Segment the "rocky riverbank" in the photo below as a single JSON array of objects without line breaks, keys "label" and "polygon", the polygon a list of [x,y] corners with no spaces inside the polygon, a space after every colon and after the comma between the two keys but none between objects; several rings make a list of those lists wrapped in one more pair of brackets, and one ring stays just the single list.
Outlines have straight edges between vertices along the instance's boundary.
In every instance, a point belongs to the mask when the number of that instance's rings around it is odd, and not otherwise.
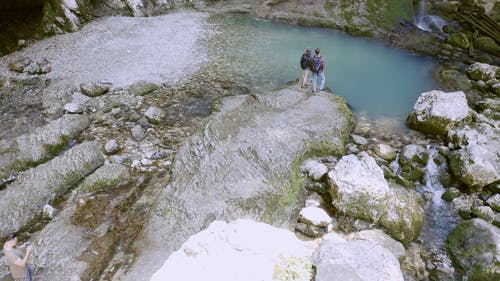
[{"label": "rocky riverbank", "polygon": [[[427,34],[417,38],[430,38],[414,50],[433,54],[444,64],[437,74],[443,83],[443,89],[422,94],[407,120],[409,126],[424,133],[409,132],[408,136],[375,131],[371,123],[359,118],[356,126],[344,100],[330,93],[312,96],[292,83],[273,93],[248,95],[248,88],[210,73],[202,42],[211,32],[205,28],[207,14],[182,12],[151,19],[101,19],[84,26],[81,31],[41,41],[11,55],[0,58],[1,127],[0,134],[0,203],[1,236],[14,231],[37,244],[33,261],[39,280],[148,280],[166,259],[166,264],[153,278],[180,275],[179,259],[201,256],[204,263],[219,255],[210,245],[198,245],[216,233],[248,233],[263,229],[266,242],[273,245],[272,229],[249,221],[211,223],[215,220],[253,219],[294,230],[302,240],[317,240],[311,245],[295,239],[291,233],[285,235],[297,249],[310,248],[278,262],[276,256],[291,250],[276,249],[273,253],[254,249],[262,246],[254,241],[247,245],[231,236],[218,244],[240,252],[242,248],[269,258],[258,273],[280,281],[296,275],[308,281],[316,269],[316,280],[330,280],[336,276],[365,280],[390,275],[393,280],[451,280],[463,276],[491,281],[498,277],[499,157],[498,105],[499,71],[492,53],[469,54],[469,49],[452,41]],[[344,19],[353,3],[341,12],[334,4],[297,11],[299,1],[229,1],[210,3],[193,0],[192,6],[199,10],[245,12],[289,23],[333,27],[358,34],[387,35],[387,26],[378,26],[366,13],[381,14],[362,1],[352,23]],[[461,218],[457,226],[450,225],[447,248],[456,267],[445,263],[425,246],[425,213],[434,200],[430,190],[422,189],[430,160],[442,168],[441,183],[447,188],[443,198]],[[67,7],[70,17],[83,15],[84,8]],[[155,8],[138,2],[137,13]],[[429,142],[439,149],[436,156],[430,157]],[[160,38],[162,48],[150,43],[150,38]],[[137,36],[141,44],[126,40]],[[368,253],[365,259],[359,260],[360,253]],[[166,7],[177,1],[165,1]],[[208,227],[184,243],[187,238]],[[242,259],[255,259],[255,254]]]}]

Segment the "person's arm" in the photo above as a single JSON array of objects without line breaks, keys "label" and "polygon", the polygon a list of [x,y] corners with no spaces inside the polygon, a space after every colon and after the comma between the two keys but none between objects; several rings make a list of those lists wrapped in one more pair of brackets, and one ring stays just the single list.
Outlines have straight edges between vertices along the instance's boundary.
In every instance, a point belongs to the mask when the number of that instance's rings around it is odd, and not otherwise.
[{"label": "person's arm", "polygon": [[26,267],[26,265],[32,250],[32,246],[28,246],[26,251],[26,255],[22,258],[24,259],[19,258],[16,260],[15,265],[22,267]]}]

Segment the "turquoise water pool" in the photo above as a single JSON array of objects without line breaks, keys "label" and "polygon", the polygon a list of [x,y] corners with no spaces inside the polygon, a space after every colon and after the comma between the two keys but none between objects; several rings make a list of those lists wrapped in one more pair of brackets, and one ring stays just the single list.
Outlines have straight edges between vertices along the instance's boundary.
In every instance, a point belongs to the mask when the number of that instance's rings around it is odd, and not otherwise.
[{"label": "turquoise water pool", "polygon": [[433,74],[436,63],[432,58],[419,56],[403,50],[395,49],[380,41],[350,36],[335,30],[319,28],[311,28],[277,24],[269,21],[241,16],[231,16],[212,19],[218,33],[213,41],[211,57],[216,56],[223,76],[232,76],[255,92],[272,90],[289,81],[299,78],[301,74],[299,63],[300,56],[306,48],[320,48],[326,60],[326,86],[335,93],[345,97],[355,113],[372,118],[388,117],[404,120],[418,97],[423,92],[439,88]]}]

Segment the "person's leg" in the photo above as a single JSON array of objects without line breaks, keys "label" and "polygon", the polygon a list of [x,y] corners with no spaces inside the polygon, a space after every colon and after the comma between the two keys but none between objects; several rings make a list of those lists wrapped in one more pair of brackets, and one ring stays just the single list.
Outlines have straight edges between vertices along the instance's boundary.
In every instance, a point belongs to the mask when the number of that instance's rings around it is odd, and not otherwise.
[{"label": "person's leg", "polygon": [[320,91],[323,91],[324,89],[325,79],[325,75],[323,72],[319,74],[320,82]]},{"label": "person's leg", "polygon": [[314,72],[313,73],[313,80],[312,82],[313,86],[312,84],[313,89],[313,93],[317,92],[316,91],[316,86],[317,80],[316,82],[318,75],[318,74]]},{"label": "person's leg", "polygon": [[304,71],[303,69],[302,77],[302,81],[301,86],[304,87],[305,87],[306,83],[307,75],[307,69],[305,69]]}]

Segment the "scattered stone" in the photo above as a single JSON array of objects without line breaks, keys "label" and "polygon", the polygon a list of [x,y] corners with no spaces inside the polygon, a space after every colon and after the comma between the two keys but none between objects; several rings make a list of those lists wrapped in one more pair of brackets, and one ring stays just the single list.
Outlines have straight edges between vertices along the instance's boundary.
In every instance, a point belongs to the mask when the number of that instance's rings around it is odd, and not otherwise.
[{"label": "scattered stone", "polygon": [[27,44],[26,40],[22,39],[18,40],[18,48],[23,48],[27,46]]},{"label": "scattered stone", "polygon": [[139,81],[137,82],[136,82],[130,87],[129,92],[134,95],[146,95],[160,88],[159,87],[157,84],[145,81]]},{"label": "scattered stone", "polygon": [[107,83],[99,81],[95,82],[94,81],[90,81],[85,83],[80,84],[80,89],[83,94],[90,97],[96,97],[102,95],[107,92],[108,92],[111,86],[110,83]]},{"label": "scattered stone", "polygon": [[134,140],[138,142],[142,140],[146,137],[146,132],[147,132],[145,128],[144,129],[141,125],[137,125],[133,127],[131,131],[132,137]]},{"label": "scattered stone", "polygon": [[395,159],[396,157],[396,152],[394,148],[389,145],[385,144],[377,144],[375,147],[375,153],[383,159],[389,161],[391,161]]},{"label": "scattered stone", "polygon": [[311,199],[307,199],[305,203],[306,207],[318,207],[320,206],[320,202],[319,202],[316,200]]},{"label": "scattered stone", "polygon": [[30,59],[21,59],[16,61],[9,64],[9,69],[12,71],[20,73],[26,73],[34,75],[36,74],[37,75],[49,73],[52,69],[48,60],[44,59],[39,59],[35,61],[33,61]]},{"label": "scattered stone", "polygon": [[115,139],[111,139],[113,140],[109,140],[105,145],[105,152],[108,154],[113,154],[118,152],[121,148],[121,147],[117,140]]},{"label": "scattered stone", "polygon": [[148,108],[148,109],[145,113],[145,115],[148,120],[151,124],[160,124],[164,122],[165,121],[166,113],[161,109],[157,107],[153,106],[152,106]]},{"label": "scattered stone", "polygon": [[357,281],[375,281],[379,280],[390,281],[403,281],[403,277],[398,260],[389,250],[375,243],[365,240],[353,240],[345,242],[338,242],[334,240],[327,240],[322,242],[311,258],[316,270],[315,281],[344,281],[348,280]]},{"label": "scattered stone", "polygon": [[498,267],[500,252],[500,229],[480,219],[465,220],[458,224],[454,231],[448,236],[447,244],[450,254],[459,267],[463,269],[470,280],[492,280],[494,274],[500,274],[500,267]]},{"label": "scattered stone", "polygon": [[144,157],[145,158],[141,158],[140,162],[142,166],[151,166],[153,163],[153,161],[149,159]]},{"label": "scattered stone", "polygon": [[453,92],[434,91],[432,91],[421,94],[414,106],[413,110],[407,118],[406,122],[409,127],[422,132],[433,135],[438,135],[443,136],[447,134],[450,127],[458,123],[469,119],[471,115],[471,111],[468,106],[466,97],[463,91]]},{"label": "scattered stone", "polygon": [[500,212],[500,194],[496,194],[487,199],[486,202],[494,211]]},{"label": "scattered stone", "polygon": [[42,212],[42,216],[45,220],[46,219],[52,220],[55,216],[55,212],[56,210],[51,205],[47,204],[45,205],[44,206]]},{"label": "scattered stone", "polygon": [[352,134],[351,136],[354,143],[361,146],[366,146],[368,144],[368,140],[367,139],[363,137],[358,135]]},{"label": "scattered stone", "polygon": [[80,114],[84,112],[84,106],[80,103],[76,103],[72,102],[74,103],[69,103],[64,105],[64,110],[69,113],[74,114]]},{"label": "scattered stone", "polygon": [[480,206],[478,207],[473,207],[472,209],[472,213],[473,215],[486,221],[492,223],[495,218],[495,213],[490,207],[486,206]]},{"label": "scattered stone", "polygon": [[318,181],[322,179],[328,172],[328,168],[322,163],[316,160],[311,159],[306,161],[305,161],[303,165],[300,168],[301,172],[305,173],[312,179]]},{"label": "scattered stone", "polygon": [[141,166],[141,164],[140,160],[136,160],[138,159],[134,160],[133,161],[131,165],[131,168],[136,168]]},{"label": "scattered stone", "polygon": [[295,226],[295,230],[309,237],[316,238],[321,237],[329,232],[327,227],[320,227],[316,226],[306,223],[301,222],[297,222]]},{"label": "scattered stone", "polygon": [[326,226],[331,223],[331,217],[322,209],[317,207],[311,206],[302,209],[299,214],[298,220],[307,224],[310,224],[314,226],[318,226],[322,227]]}]

